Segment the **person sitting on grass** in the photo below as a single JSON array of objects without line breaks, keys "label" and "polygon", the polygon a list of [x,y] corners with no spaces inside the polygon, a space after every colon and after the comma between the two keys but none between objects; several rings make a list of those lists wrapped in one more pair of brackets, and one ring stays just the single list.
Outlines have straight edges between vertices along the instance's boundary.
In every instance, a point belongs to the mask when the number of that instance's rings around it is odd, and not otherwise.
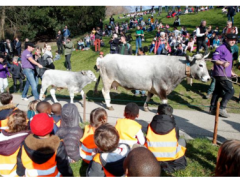
[{"label": "person sitting on grass", "polygon": [[240,166],[240,141],[238,140],[226,140],[220,147],[218,153],[216,166],[215,171],[215,176],[220,177],[221,177],[236,176],[234,177],[240,176],[240,170],[239,172]]},{"label": "person sitting on grass", "polygon": [[27,118],[25,112],[24,112],[20,110],[16,110],[9,115],[8,121],[8,125],[9,129],[7,130],[3,130],[0,134],[0,176],[5,177],[15,177],[17,176],[16,172],[17,156],[21,145],[23,141],[23,140],[32,132],[26,129],[28,129],[27,124]]},{"label": "person sitting on grass", "polygon": [[53,122],[53,118],[49,117],[46,113],[41,113],[34,116],[30,124],[31,128],[32,134],[28,135],[22,144],[18,154],[17,163],[17,175],[23,177],[21,176],[32,177],[46,177],[73,176],[73,173],[68,161],[68,157],[63,144],[57,136],[51,134],[53,127],[54,123]]},{"label": "person sitting on grass", "polygon": [[184,50],[185,55],[186,53],[187,52],[185,51],[190,50],[191,54],[194,49],[193,45],[194,47],[194,41],[192,36],[190,39],[190,40]]},{"label": "person sitting on grass", "polygon": [[84,161],[88,163],[92,160],[93,156],[96,152],[97,147],[94,141],[94,134],[95,130],[103,124],[107,123],[107,112],[102,108],[97,108],[93,110],[92,111],[90,114],[90,124],[85,126],[84,131],[83,137],[80,140],[81,144],[80,151],[80,155]]},{"label": "person sitting on grass", "polygon": [[142,147],[134,147],[130,152],[127,157],[124,161],[124,167],[125,173],[127,177],[159,177],[161,174],[161,168],[158,162],[152,152],[147,149],[148,148]]},{"label": "person sitting on grass", "polygon": [[155,45],[155,41],[153,40],[151,44],[149,49],[149,53],[152,53],[154,51]]},{"label": "person sitting on grass", "polygon": [[145,138],[142,131],[142,127],[135,119],[139,117],[139,108],[137,104],[135,103],[128,103],[125,108],[124,113],[124,117],[126,117],[122,119],[118,119],[115,126],[119,134],[120,138],[119,144],[120,143],[125,143],[132,147],[134,143],[135,144],[137,143],[143,145],[144,145],[145,141]]},{"label": "person sitting on grass", "polygon": [[152,120],[148,127],[146,138],[147,139],[146,146],[154,155],[159,162],[163,171],[169,172],[171,173],[177,170],[183,169],[187,166],[187,162],[185,157],[186,145],[186,141],[179,138],[179,130],[176,125],[173,114],[173,109],[170,105],[162,104],[158,108],[158,115],[155,115]]},{"label": "person sitting on grass", "polygon": [[57,50],[55,53],[55,56],[53,60],[55,61],[60,59],[61,58],[59,53],[58,55],[58,51]]},{"label": "person sitting on grass", "polygon": [[0,99],[2,106],[0,108],[0,132],[4,129],[8,129],[8,120],[9,114],[18,109],[13,103],[13,96],[9,93],[1,93],[0,95]]},{"label": "person sitting on grass", "polygon": [[94,133],[94,141],[98,148],[98,152],[93,158],[88,167],[86,176],[89,177],[119,177],[123,176],[125,172],[123,168],[123,163],[125,159],[130,151],[130,147],[126,144],[123,143],[119,144],[119,135],[116,129],[111,125],[107,123],[105,123],[96,129]]},{"label": "person sitting on grass", "polygon": [[77,46],[77,50],[83,50],[85,46],[85,45],[82,39],[81,38],[78,42]]}]

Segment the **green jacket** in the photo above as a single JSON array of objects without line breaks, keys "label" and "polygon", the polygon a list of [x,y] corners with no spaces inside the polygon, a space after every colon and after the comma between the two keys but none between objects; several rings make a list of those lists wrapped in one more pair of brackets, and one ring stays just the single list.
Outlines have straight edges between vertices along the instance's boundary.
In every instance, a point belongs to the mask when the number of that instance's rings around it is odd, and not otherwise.
[{"label": "green jacket", "polygon": [[72,53],[73,45],[72,41],[68,42],[67,41],[65,45],[64,43],[65,52],[65,55],[68,55]]}]

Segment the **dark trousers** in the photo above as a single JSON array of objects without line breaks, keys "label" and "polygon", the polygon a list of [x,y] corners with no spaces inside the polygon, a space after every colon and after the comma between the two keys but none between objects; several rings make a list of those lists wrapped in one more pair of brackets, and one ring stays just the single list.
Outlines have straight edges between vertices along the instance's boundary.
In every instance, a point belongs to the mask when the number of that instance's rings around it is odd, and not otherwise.
[{"label": "dark trousers", "polygon": [[197,40],[197,53],[199,53],[199,49],[200,49],[202,45],[204,47],[204,51],[205,51],[204,55],[206,55],[208,52],[208,48],[205,40]]},{"label": "dark trousers", "polygon": [[65,55],[65,60],[66,68],[70,70],[71,70],[71,64],[70,57],[71,59],[71,54],[67,54],[69,55]]},{"label": "dark trousers", "polygon": [[23,91],[23,80],[21,78],[17,78],[13,77],[13,81],[14,85],[13,88],[14,86],[14,92],[18,91],[17,90],[16,85],[17,87],[17,79],[19,81],[20,85],[20,86],[19,90],[22,91]]},{"label": "dark trousers", "polygon": [[[220,107],[221,109],[225,109],[229,100],[233,97],[234,93],[234,89],[232,83],[224,77],[215,77],[216,81],[215,89],[214,90],[211,101],[211,109],[215,107],[216,107],[218,99],[222,96],[222,101],[220,103]],[[222,93],[223,91],[225,92],[224,94]]]},{"label": "dark trousers", "polygon": [[58,54],[63,54],[63,45],[61,44],[57,44],[58,50]]}]

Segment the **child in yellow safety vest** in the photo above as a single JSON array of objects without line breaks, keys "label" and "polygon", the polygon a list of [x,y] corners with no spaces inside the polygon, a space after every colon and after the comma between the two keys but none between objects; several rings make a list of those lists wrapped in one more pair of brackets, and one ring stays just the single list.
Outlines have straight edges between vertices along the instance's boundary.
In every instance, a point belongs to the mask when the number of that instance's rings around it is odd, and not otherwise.
[{"label": "child in yellow safety vest", "polygon": [[1,93],[0,95],[0,99],[2,106],[0,108],[0,134],[3,129],[8,129],[7,123],[9,114],[17,109],[17,107],[12,103],[13,97],[10,93]]},{"label": "child in yellow safety vest", "polygon": [[121,119],[118,119],[115,126],[119,134],[120,138],[119,144],[120,143],[125,143],[129,145],[131,147],[135,144],[139,144],[144,145],[145,141],[145,138],[142,131],[142,127],[135,119],[139,117],[139,108],[137,104],[135,103],[128,103],[125,108],[124,114],[125,118]]},{"label": "child in yellow safety vest", "polygon": [[187,166],[187,162],[185,157],[186,145],[186,141],[183,139],[179,139],[179,130],[176,126],[176,124],[174,118],[172,114],[173,110],[171,106],[165,104],[161,104],[158,108],[158,115],[155,115],[152,120],[148,127],[146,138],[146,146],[154,155],[159,162],[163,171],[172,172],[176,170],[183,169]]},{"label": "child in yellow safety vest", "polygon": [[94,141],[98,148],[98,152],[93,158],[88,167],[86,176],[91,177],[107,177],[124,176],[125,173],[123,167],[123,163],[130,150],[130,149],[129,145],[121,143],[119,143],[119,136],[117,131],[114,126],[111,125],[107,123],[105,123],[96,129],[94,135]]},{"label": "child in yellow safety vest", "polygon": [[17,165],[17,156],[21,145],[24,140],[31,132],[32,131],[28,130],[26,113],[20,110],[14,110],[9,116],[7,121],[9,129],[2,130],[2,133],[0,133],[0,176],[7,177],[16,177],[17,175],[16,171]]},{"label": "child in yellow safety vest", "polygon": [[53,128],[54,123],[53,122],[53,118],[49,117],[46,113],[42,113],[35,115],[30,123],[31,130],[33,134],[28,135],[22,144],[17,157],[17,172],[18,176],[35,177],[50,177],[69,176],[73,176],[73,173],[68,161],[68,157],[66,151],[64,147],[63,142],[61,142],[59,137],[55,135],[51,135]]},{"label": "child in yellow safety vest", "polygon": [[90,124],[85,126],[84,133],[84,134],[80,141],[81,142],[80,149],[80,155],[83,160],[87,163],[89,163],[92,159],[96,149],[97,149],[97,147],[94,141],[94,133],[96,129],[100,126],[105,123],[107,123],[107,113],[105,109],[101,108],[97,108],[93,110],[92,111],[90,115]]}]

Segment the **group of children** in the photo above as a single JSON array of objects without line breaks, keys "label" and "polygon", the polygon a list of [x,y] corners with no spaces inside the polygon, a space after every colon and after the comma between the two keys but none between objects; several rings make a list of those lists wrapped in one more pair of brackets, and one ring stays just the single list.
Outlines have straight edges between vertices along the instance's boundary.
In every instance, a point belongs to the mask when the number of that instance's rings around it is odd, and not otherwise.
[{"label": "group of children", "polygon": [[[85,126],[84,130],[80,128],[79,124],[81,120],[77,107],[73,104],[66,104],[62,107],[59,103],[51,104],[44,101],[34,101],[29,104],[29,109],[27,114],[13,105],[13,98],[11,94],[7,93],[2,93],[0,99],[3,106],[0,109],[0,176],[6,176],[47,177],[74,176],[70,164],[82,159],[87,166],[86,176],[95,177],[137,176],[141,177],[146,176],[160,176],[162,171],[171,173],[180,169],[184,169],[187,165],[185,154],[186,150],[186,140],[179,138],[179,129],[176,124],[173,114],[173,107],[164,104],[159,105],[157,113],[153,118],[147,129],[147,133],[142,131],[142,127],[136,120],[139,116],[139,108],[137,104],[133,103],[128,103],[125,108],[123,118],[117,120],[115,127],[109,124],[107,112],[102,108],[95,108],[90,114],[90,123]],[[228,140],[220,147],[215,172],[215,176],[240,176],[238,169],[240,153],[240,141],[234,140]]]}]

